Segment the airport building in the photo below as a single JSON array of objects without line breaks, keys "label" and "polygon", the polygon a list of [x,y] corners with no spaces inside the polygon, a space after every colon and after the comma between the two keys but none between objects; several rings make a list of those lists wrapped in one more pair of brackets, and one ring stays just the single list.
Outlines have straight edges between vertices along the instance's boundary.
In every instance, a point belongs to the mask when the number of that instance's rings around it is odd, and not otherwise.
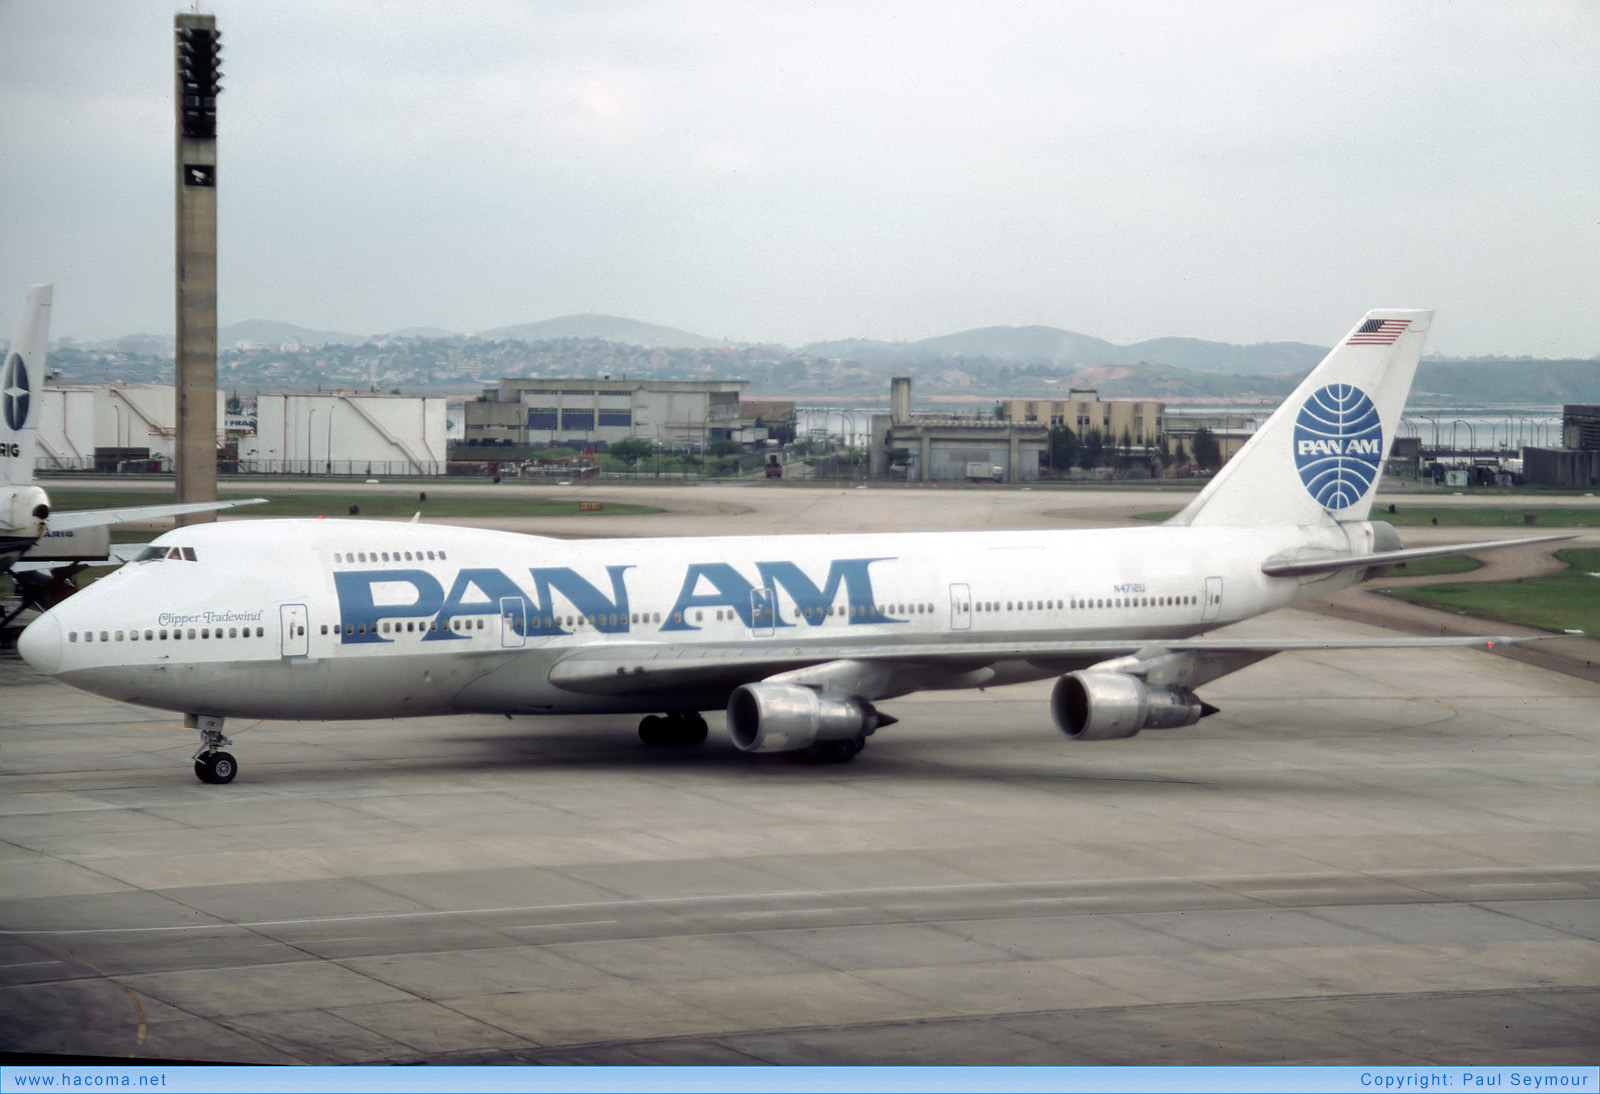
[{"label": "airport building", "polygon": [[707,381],[556,379],[505,379],[465,406],[467,444],[514,444],[585,449],[633,438],[645,439],[662,448],[699,447],[714,439],[739,439],[742,419],[741,396],[749,381],[735,380]]},{"label": "airport building", "polygon": [[1092,431],[1098,431],[1108,445],[1119,444],[1126,434],[1135,448],[1156,447],[1165,429],[1165,406],[1162,402],[1100,399],[1096,390],[1088,389],[1072,389],[1065,400],[1037,399],[1008,399],[1003,401],[1006,416],[1013,421],[1023,423],[1042,423],[1051,426],[1066,425],[1081,439]]},{"label": "airport building", "polygon": [[1586,404],[1568,404],[1563,407],[1562,447],[1558,449],[1526,447],[1522,450],[1525,481],[1530,484],[1570,487],[1590,487],[1600,485],[1600,405]]},{"label": "airport building", "polygon": [[981,417],[916,414],[911,413],[911,380],[907,376],[891,380],[890,414],[874,416],[874,475],[887,476],[896,466],[903,466],[909,481],[1031,481],[1039,478],[1041,461],[1048,444],[1049,424]]},{"label": "airport building", "polygon": [[1253,436],[1259,422],[1272,412],[1273,407],[1265,407],[1261,419],[1245,416],[1221,414],[1186,414],[1178,413],[1165,416],[1162,435],[1166,438],[1170,452],[1176,455],[1180,446],[1186,457],[1193,458],[1195,433],[1202,428],[1207,430],[1217,445],[1221,462],[1226,464]]}]

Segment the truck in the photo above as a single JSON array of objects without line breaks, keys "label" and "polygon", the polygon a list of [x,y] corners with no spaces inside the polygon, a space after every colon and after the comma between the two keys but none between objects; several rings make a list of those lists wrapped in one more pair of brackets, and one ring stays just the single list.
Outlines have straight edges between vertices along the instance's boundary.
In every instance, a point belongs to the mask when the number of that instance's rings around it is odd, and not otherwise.
[{"label": "truck", "polygon": [[971,481],[1004,481],[1005,473],[1002,467],[990,464],[984,461],[970,461],[966,463],[965,477]]}]

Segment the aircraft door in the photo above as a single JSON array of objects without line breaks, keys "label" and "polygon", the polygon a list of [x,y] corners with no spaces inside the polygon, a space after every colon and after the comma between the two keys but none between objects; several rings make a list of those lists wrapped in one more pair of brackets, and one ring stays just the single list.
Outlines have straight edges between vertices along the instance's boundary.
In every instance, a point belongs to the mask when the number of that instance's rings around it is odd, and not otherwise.
[{"label": "aircraft door", "polygon": [[773,590],[767,586],[751,590],[751,630],[753,636],[765,637],[774,635],[776,598]]},{"label": "aircraft door", "polygon": [[969,585],[961,583],[950,585],[950,625],[952,630],[970,630],[971,626],[972,601]]},{"label": "aircraft door", "polygon": [[1202,620],[1208,621],[1216,619],[1220,613],[1223,591],[1223,578],[1219,576],[1212,576],[1205,579],[1205,588]]},{"label": "aircraft door", "polygon": [[283,657],[305,657],[309,655],[308,612],[305,604],[286,604],[280,606],[281,652]]},{"label": "aircraft door", "polygon": [[527,618],[526,602],[520,597],[510,597],[499,600],[501,623],[501,643],[503,648],[523,648],[526,642]]}]

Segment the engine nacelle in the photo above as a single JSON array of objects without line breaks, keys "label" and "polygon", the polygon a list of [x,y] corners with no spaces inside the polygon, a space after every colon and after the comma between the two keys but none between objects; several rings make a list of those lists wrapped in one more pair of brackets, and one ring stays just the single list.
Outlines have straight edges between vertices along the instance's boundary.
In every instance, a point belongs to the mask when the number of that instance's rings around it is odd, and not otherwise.
[{"label": "engine nacelle", "polygon": [[50,513],[49,500],[45,490],[36,486],[17,486],[9,505],[0,510],[0,520],[5,521],[5,529],[14,534],[35,537],[42,535]]},{"label": "engine nacelle", "polygon": [[1087,670],[1068,673],[1059,678],[1052,692],[1051,709],[1056,726],[1070,739],[1087,741],[1129,738],[1144,729],[1174,728],[1191,725],[1215,709],[1204,703],[1188,689],[1179,687],[1153,687],[1136,677],[1125,673]]},{"label": "engine nacelle", "polygon": [[874,708],[864,700],[829,698],[808,687],[770,683],[740,685],[731,695],[727,710],[727,724],[733,741],[739,749],[749,752],[777,752],[803,749],[818,741],[852,739],[876,728],[881,721]]}]

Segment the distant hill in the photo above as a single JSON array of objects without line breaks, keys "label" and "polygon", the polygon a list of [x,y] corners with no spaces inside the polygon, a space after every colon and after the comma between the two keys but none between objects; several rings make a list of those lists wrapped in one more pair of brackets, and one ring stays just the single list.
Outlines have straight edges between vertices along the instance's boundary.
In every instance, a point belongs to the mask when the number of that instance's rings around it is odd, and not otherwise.
[{"label": "distant hill", "polygon": [[[1279,399],[1326,354],[1323,348],[1293,341],[1239,345],[1177,336],[1124,345],[1048,326],[984,327],[911,342],[852,339],[815,342],[794,351],[780,345],[726,344],[677,329],[612,316],[574,315],[487,330],[471,336],[432,327],[410,327],[371,337],[260,319],[227,325],[218,333],[221,363],[230,384],[271,390],[328,383],[422,390],[469,389],[503,376],[584,377],[614,373],[664,379],[740,378],[763,396],[882,396],[892,375],[913,375],[918,396],[1062,397],[1073,387],[1094,388],[1107,397],[1170,400]],[[1600,403],[1600,359],[1430,358],[1420,364],[1412,401],[1426,405]],[[52,350],[52,364],[81,382],[171,382],[172,336],[135,334],[93,344],[60,339]]]},{"label": "distant hill", "polygon": [[1104,365],[1078,370],[1055,384],[1062,398],[1069,389],[1093,389],[1103,398],[1131,398],[1157,400],[1193,399],[1230,399],[1281,398],[1291,392],[1304,373],[1278,376],[1247,376],[1205,372],[1166,365],[1140,364],[1135,365]]},{"label": "distant hill", "polygon": [[1005,363],[1026,364],[1048,364],[1070,367],[1082,367],[1114,361],[1117,347],[1101,339],[1047,326],[979,328],[921,340],[913,345],[923,351],[947,360],[954,357],[979,357]]},{"label": "distant hill", "polygon": [[409,327],[387,332],[382,337],[397,339],[411,338],[432,340],[460,338],[459,333],[438,328],[421,326],[417,327]]},{"label": "distant hill", "polygon": [[927,364],[971,360],[1013,365],[1048,365],[1072,370],[1110,364],[1153,364],[1201,372],[1256,376],[1282,375],[1309,370],[1328,352],[1325,348],[1291,342],[1239,345],[1188,338],[1159,338],[1122,347],[1100,338],[1046,326],[979,328],[911,342],[887,342],[862,339],[812,343],[798,350],[803,355],[873,364]]},{"label": "distant hill", "polygon": [[688,332],[625,318],[601,315],[582,314],[495,328],[479,332],[479,337],[487,340],[537,342],[574,338],[579,339],[594,339],[650,347],[699,349],[717,347],[726,344]]},{"label": "distant hill", "polygon": [[218,331],[218,349],[230,348],[240,343],[256,343],[272,347],[295,342],[307,346],[320,346],[332,344],[359,345],[366,341],[366,336],[342,332],[315,330],[284,322],[272,320],[252,319],[221,326]]},{"label": "distant hill", "polygon": [[1203,372],[1245,375],[1273,376],[1305,373],[1317,365],[1328,352],[1327,348],[1296,342],[1280,342],[1240,345],[1189,338],[1169,337],[1149,340],[1123,347],[1124,358],[1156,365],[1165,365]]},{"label": "distant hill", "polygon": [[1497,359],[1465,359],[1423,360],[1419,365],[1411,396],[1412,401],[1438,400],[1456,404],[1487,403],[1600,403],[1600,359]]}]

